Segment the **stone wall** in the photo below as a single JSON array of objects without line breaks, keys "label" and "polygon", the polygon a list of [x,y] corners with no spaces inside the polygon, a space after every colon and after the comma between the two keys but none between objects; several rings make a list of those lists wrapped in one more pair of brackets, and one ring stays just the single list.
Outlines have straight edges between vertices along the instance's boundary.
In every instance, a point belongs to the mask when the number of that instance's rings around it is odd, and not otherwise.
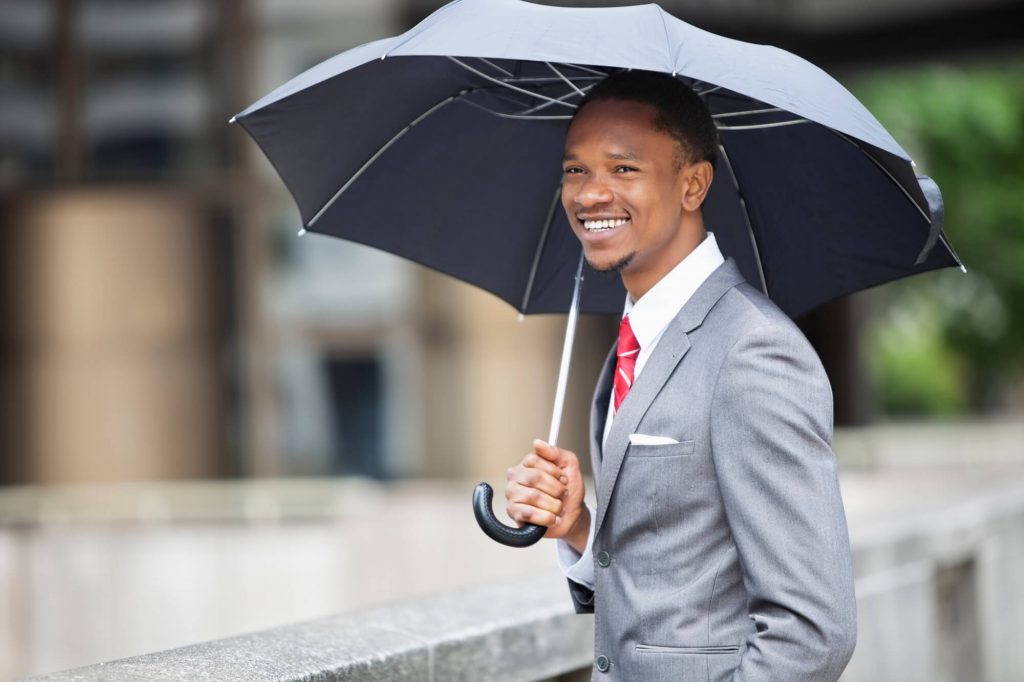
[{"label": "stone wall", "polygon": [[[293,651],[288,661],[266,666],[266,679],[301,679],[291,673],[337,680],[367,664],[372,649],[417,652],[436,663],[448,648],[477,648],[485,660],[525,663],[511,668],[480,668],[479,658],[464,655],[466,670],[436,679],[542,679],[586,664],[591,655],[590,620],[573,616],[549,542],[522,551],[500,547],[483,536],[473,522],[468,504],[474,481],[423,482],[382,485],[356,480],[317,480],[7,490],[0,493],[0,605],[0,678],[24,676],[204,642],[119,664],[76,671],[74,679],[141,679],[138,666],[196,680],[202,657],[217,651],[214,679],[253,679],[247,647],[255,641]],[[859,642],[845,682],[903,682],[928,681],[1014,682],[1024,668],[1024,648],[1018,644],[1024,621],[1024,466],[998,444],[1015,448],[1004,428],[994,429],[997,438],[921,435],[942,466],[927,466],[907,446],[864,450],[886,467],[850,466],[840,474],[854,552],[859,612]],[[368,642],[358,639],[359,625],[383,622],[399,622],[393,641],[381,630]],[[548,668],[551,640],[566,648]],[[963,449],[959,462],[941,446]],[[844,461],[852,446],[837,437]],[[237,633],[277,627],[253,636],[237,637]],[[430,616],[431,608],[444,610],[444,618]],[[374,658],[382,665],[397,654]],[[419,626],[425,617],[437,627]]]}]

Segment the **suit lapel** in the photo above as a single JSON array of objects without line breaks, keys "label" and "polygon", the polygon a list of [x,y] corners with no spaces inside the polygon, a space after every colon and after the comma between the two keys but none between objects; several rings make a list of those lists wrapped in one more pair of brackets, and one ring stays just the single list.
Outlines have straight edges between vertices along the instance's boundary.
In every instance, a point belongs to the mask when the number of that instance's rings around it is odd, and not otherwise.
[{"label": "suit lapel", "polygon": [[[596,527],[595,534],[600,531],[628,445],[630,434],[634,433],[639,423],[678,364],[690,348],[689,332],[699,327],[716,302],[729,290],[745,280],[731,258],[716,269],[695,292],[668,326],[640,374],[633,384],[615,416],[604,449],[600,448],[604,419],[599,419],[602,431],[594,433],[601,454]],[[598,385],[600,394],[605,380],[610,386],[614,360],[614,348],[609,366],[607,362]],[[604,409],[607,410],[608,388],[604,393]],[[601,404],[595,401],[593,410],[601,410]]]},{"label": "suit lapel", "polygon": [[599,376],[592,402],[590,420],[590,434],[591,456],[595,480],[599,480],[600,466],[602,458],[603,435],[605,429],[611,392],[613,387],[612,379],[616,361],[617,342],[612,345]]}]

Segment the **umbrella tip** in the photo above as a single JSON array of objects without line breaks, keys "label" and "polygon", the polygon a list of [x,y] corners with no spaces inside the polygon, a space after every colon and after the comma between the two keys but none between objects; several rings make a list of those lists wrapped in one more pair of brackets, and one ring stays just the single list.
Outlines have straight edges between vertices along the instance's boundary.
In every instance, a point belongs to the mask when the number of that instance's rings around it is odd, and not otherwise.
[{"label": "umbrella tip", "polygon": [[967,272],[967,271],[966,267],[962,264],[960,264],[960,269],[962,273],[966,274]]},{"label": "umbrella tip", "polygon": [[305,227],[303,227],[297,232],[297,236],[301,237],[305,235],[307,231]]},{"label": "umbrella tip", "polygon": [[519,313],[517,316],[517,321],[518,323],[522,323],[524,321],[525,317],[524,313]]},{"label": "umbrella tip", "polygon": [[236,121],[236,116],[232,116],[229,120],[228,123],[230,124],[234,124]]}]

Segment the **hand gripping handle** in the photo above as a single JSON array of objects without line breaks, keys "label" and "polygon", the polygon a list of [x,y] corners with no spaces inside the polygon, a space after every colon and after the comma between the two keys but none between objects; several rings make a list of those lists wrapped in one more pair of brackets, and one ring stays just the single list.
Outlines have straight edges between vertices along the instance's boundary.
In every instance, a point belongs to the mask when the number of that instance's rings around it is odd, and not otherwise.
[{"label": "hand gripping handle", "polygon": [[546,534],[547,528],[532,524],[526,524],[519,528],[508,526],[500,522],[495,516],[492,509],[493,490],[489,484],[481,482],[473,491],[473,508],[475,517],[480,527],[487,536],[500,543],[514,547],[525,547],[535,544]]}]

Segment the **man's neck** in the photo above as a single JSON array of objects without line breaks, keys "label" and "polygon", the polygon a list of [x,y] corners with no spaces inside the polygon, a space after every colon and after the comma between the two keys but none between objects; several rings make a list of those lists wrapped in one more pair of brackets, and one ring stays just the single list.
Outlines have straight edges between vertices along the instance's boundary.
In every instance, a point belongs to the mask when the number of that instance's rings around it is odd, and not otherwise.
[{"label": "man's neck", "polygon": [[680,263],[707,238],[707,231],[701,218],[699,221],[688,229],[684,228],[677,242],[669,246],[674,253],[674,257],[666,258],[657,270],[632,272],[622,271],[622,281],[632,300],[637,301]]}]

